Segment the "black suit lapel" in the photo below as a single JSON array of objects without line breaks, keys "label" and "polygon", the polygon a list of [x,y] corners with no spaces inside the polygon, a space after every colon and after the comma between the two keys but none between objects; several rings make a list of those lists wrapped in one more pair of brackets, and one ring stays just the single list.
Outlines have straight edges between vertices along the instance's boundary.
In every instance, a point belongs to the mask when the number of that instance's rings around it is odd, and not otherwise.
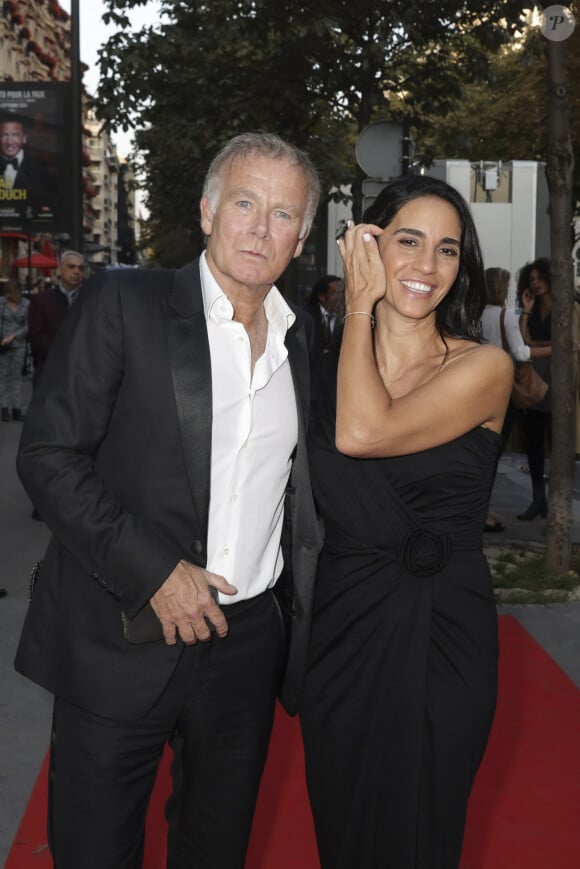
[{"label": "black suit lapel", "polygon": [[288,351],[289,359],[297,400],[297,407],[300,418],[299,432],[304,433],[305,423],[308,418],[310,397],[309,380],[309,356],[305,329],[303,323],[297,320],[287,332],[285,341]]},{"label": "black suit lapel", "polygon": [[210,352],[201,291],[199,260],[177,271],[168,311],[167,331],[170,360],[185,460],[193,500],[204,541],[207,537],[210,488],[211,441],[212,429],[212,396]]},{"label": "black suit lapel", "polygon": [[[176,403],[189,482],[201,532],[207,536],[210,488],[212,419],[211,360],[201,290],[199,259],[175,272],[175,281],[168,309],[167,329],[169,353],[174,385]],[[299,318],[287,332],[286,342],[295,390],[299,420],[299,452],[304,449],[310,397],[309,382],[309,355],[304,325]]]}]

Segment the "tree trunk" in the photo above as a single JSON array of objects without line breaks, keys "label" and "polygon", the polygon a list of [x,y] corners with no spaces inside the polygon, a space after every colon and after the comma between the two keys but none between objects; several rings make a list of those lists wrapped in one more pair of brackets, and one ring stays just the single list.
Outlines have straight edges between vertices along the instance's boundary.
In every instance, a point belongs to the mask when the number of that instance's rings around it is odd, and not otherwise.
[{"label": "tree trunk", "polygon": [[555,575],[569,570],[571,551],[571,528],[575,449],[575,401],[573,387],[573,367],[578,359],[573,352],[572,317],[574,294],[571,241],[573,157],[569,120],[569,98],[566,69],[566,41],[556,41],[547,39],[549,100],[549,144],[546,169],[550,201],[551,275],[553,305],[552,310],[552,355],[551,359],[552,445],[550,467],[549,501],[546,537],[546,569],[548,574]]}]

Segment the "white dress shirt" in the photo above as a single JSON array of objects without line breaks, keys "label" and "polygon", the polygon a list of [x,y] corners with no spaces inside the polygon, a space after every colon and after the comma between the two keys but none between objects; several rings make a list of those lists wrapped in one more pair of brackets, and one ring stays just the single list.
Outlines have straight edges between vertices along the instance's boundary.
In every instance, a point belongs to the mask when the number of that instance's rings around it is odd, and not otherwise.
[{"label": "white dress shirt", "polygon": [[333,336],[335,328],[336,316],[332,314],[325,308],[323,304],[319,302],[319,306],[321,314],[322,319],[325,324],[326,331],[329,336]]},{"label": "white dress shirt", "polygon": [[[506,307],[504,323],[509,352],[514,360],[521,362],[530,360],[530,347],[524,341],[519,326],[518,316],[514,310]],[[497,305],[486,305],[482,315],[482,326],[483,336],[487,343],[502,347],[500,316],[502,308]]]},{"label": "white dress shirt", "polygon": [[244,326],[233,320],[233,306],[212,275],[203,254],[200,261],[203,301],[208,331],[211,361],[213,407],[210,496],[207,570],[223,576],[239,590],[237,596],[219,595],[220,603],[225,605],[257,595],[274,585],[282,569],[283,561],[280,543],[285,493],[298,433],[297,407],[287,350],[284,341],[287,329],[295,321],[295,316],[277,289],[272,287],[263,303],[269,326],[265,353],[257,360],[252,376],[250,340]]},{"label": "white dress shirt", "polygon": [[59,282],[57,286],[61,293],[66,299],[69,308],[78,297],[78,289],[70,291],[66,290],[61,284]]}]

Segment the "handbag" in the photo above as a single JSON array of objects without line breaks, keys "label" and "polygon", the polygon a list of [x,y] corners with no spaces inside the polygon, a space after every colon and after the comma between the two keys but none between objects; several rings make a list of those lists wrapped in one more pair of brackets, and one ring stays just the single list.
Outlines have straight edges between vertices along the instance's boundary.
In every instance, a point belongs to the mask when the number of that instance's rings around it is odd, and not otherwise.
[{"label": "handbag", "polygon": [[524,362],[522,363],[516,363],[514,371],[514,384],[511,395],[511,401],[514,407],[518,409],[524,409],[531,408],[539,404],[545,396],[548,390],[548,385],[540,376],[536,371],[531,362]]},{"label": "handbag", "polygon": [[[517,409],[527,409],[532,408],[543,400],[548,390],[548,385],[536,371],[531,361],[524,362],[514,362],[514,381],[510,398],[512,405]],[[509,348],[505,331],[505,309],[501,310],[500,317],[500,326],[503,349],[509,354]]]}]

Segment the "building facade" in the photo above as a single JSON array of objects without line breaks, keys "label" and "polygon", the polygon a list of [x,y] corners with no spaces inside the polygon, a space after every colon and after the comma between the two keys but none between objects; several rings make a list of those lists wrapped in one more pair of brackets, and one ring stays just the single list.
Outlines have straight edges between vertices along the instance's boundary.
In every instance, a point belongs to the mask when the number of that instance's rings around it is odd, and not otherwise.
[{"label": "building facade", "polygon": [[2,19],[0,23],[0,75],[3,80],[24,81],[65,80],[70,78],[70,17],[66,11],[61,8],[57,0],[5,0],[2,4]]},{"label": "building facade", "polygon": [[109,136],[101,127],[93,109],[89,109],[84,119],[86,152],[89,158],[85,167],[85,204],[89,206],[84,215],[85,248],[93,263],[99,266],[118,264],[118,203],[120,179],[120,169],[118,156]]},{"label": "building facade", "polygon": [[[83,144],[82,148],[83,218],[84,254],[95,269],[122,261],[135,262],[135,241],[131,234],[135,229],[135,199],[133,190],[119,190],[124,178],[131,178],[131,169],[121,170],[119,158],[110,137],[102,128],[83,93]],[[71,80],[71,17],[56,0],[5,0],[1,3],[0,34],[0,81],[30,82]],[[0,278],[8,278],[12,273],[11,263],[20,256],[26,256],[27,251],[46,249],[47,243],[57,253],[69,246],[69,238],[65,232],[54,236],[36,235],[32,238],[23,233],[0,233]],[[122,206],[123,240],[119,240],[120,202]]]}]

